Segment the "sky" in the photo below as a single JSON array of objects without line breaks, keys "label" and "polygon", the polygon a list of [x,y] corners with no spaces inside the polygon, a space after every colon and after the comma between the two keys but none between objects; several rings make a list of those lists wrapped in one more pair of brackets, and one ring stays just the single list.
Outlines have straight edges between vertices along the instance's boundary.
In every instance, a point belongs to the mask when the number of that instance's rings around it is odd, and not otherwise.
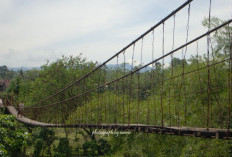
[{"label": "sky", "polygon": [[[0,0],[0,65],[6,65],[10,67],[38,67],[47,63],[48,59],[51,62],[65,56],[78,56],[80,53],[89,60],[101,62],[109,58],[162,19],[183,3],[186,1],[184,0],[94,0],[5,0]],[[194,0],[191,5],[189,36],[189,40],[208,30],[202,27],[201,22],[208,14],[209,4],[209,0]],[[229,20],[232,16],[232,0],[212,0],[212,16],[216,16],[224,20]],[[175,45],[177,46],[185,42],[186,38],[187,7],[176,16],[176,28]],[[171,18],[165,25],[165,52],[171,50],[173,22]],[[145,63],[151,60],[151,35],[144,40],[143,47],[145,52],[143,58]],[[156,48],[160,51],[154,54],[156,58],[160,55],[162,46],[162,26],[155,33]],[[136,45],[138,55],[142,46]],[[129,51],[126,61],[130,62]]]}]

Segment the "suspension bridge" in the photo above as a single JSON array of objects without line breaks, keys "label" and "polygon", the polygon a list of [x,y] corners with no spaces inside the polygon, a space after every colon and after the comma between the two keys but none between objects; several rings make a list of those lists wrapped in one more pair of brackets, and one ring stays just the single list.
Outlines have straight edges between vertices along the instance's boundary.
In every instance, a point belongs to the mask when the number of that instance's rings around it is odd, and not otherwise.
[{"label": "suspension bridge", "polygon": [[[48,97],[42,98],[39,96],[35,97],[37,103],[26,105],[23,116],[18,118],[15,101],[9,96],[4,97],[0,106],[6,108],[10,114],[14,115],[18,121],[30,126],[50,127],[87,128],[110,129],[129,130],[138,132],[157,133],[165,134],[213,138],[228,139],[232,138],[231,124],[232,78],[231,64],[232,58],[232,43],[230,26],[232,19],[224,21],[216,26],[212,27],[211,6],[212,1],[209,0],[209,8],[207,22],[208,31],[198,35],[194,38],[190,39],[189,32],[191,17],[191,6],[194,0],[188,0],[155,25],[114,55],[99,65],[82,77],[63,88],[58,90]],[[177,34],[176,27],[176,16],[182,11],[186,11],[186,24],[183,23],[185,30],[185,42],[177,46],[175,38]],[[216,58],[216,51],[211,38],[221,30],[226,30],[226,43],[223,57]],[[188,63],[187,59],[188,53],[192,53],[193,48],[196,55],[194,62],[194,66]],[[145,51],[150,51],[151,61],[146,63],[143,59]],[[201,47],[205,47],[203,62],[200,56],[199,46],[202,41]],[[178,60],[178,66],[176,65],[174,55],[179,56],[182,54],[182,58]],[[171,39],[165,39],[165,31],[170,33]],[[136,55],[139,56],[139,65],[135,65]],[[150,50],[145,45],[145,41],[150,41]],[[108,64],[114,63],[115,67],[110,70]],[[165,47],[171,41],[170,51]],[[222,73],[226,74],[225,80],[221,80]],[[160,32],[161,36],[157,40],[156,37]],[[169,23],[169,28],[165,27],[165,23]],[[161,53],[159,57],[155,57],[157,53]],[[161,46],[160,52],[156,45]],[[126,67],[129,63],[130,68]]]}]

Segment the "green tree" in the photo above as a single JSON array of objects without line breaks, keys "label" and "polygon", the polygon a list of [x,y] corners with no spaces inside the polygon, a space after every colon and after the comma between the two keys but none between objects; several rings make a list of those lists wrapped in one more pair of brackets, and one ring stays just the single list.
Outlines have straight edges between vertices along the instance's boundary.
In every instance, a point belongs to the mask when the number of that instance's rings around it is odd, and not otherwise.
[{"label": "green tree", "polygon": [[54,147],[55,152],[54,157],[66,157],[71,156],[72,150],[72,149],[69,145],[69,140],[66,138],[61,138],[59,142],[59,144],[55,149]]},{"label": "green tree", "polygon": [[14,120],[13,116],[6,115],[0,114],[0,156],[16,156],[22,153],[22,148],[27,145],[27,140],[29,136],[27,133],[22,130],[17,128],[17,125],[15,121]]},{"label": "green tree", "polygon": [[34,144],[34,156],[39,156],[44,154],[44,153],[49,156],[53,155],[52,154],[51,149],[53,147],[51,147],[54,141],[56,140],[55,133],[52,129],[44,128],[37,128],[37,130],[36,128],[32,134],[32,144]]},{"label": "green tree", "polygon": [[21,79],[18,77],[16,77],[16,78],[12,80],[9,86],[6,91],[7,93],[12,94],[17,96],[19,94],[20,86]]},{"label": "green tree", "polygon": [[106,140],[102,139],[98,139],[100,140],[95,140],[89,141],[85,143],[84,143],[82,147],[84,151],[83,155],[86,156],[97,156],[104,155],[108,154],[111,150],[111,147]]},{"label": "green tree", "polygon": [[0,79],[6,79],[10,80],[16,76],[17,74],[17,72],[12,71],[14,70],[9,70],[7,66],[5,65],[1,66],[0,67]]},{"label": "green tree", "polygon": [[6,65],[2,65],[4,66],[0,66],[0,78],[4,79],[6,77],[6,73],[9,71]]},{"label": "green tree", "polygon": [[[212,42],[214,50],[214,53],[218,56],[216,57],[221,57],[221,55],[226,55],[228,56],[231,50],[231,43],[232,27],[228,25],[226,25],[226,26],[220,29],[214,33],[213,34],[212,39],[211,43]],[[216,17],[211,17],[210,21],[210,25],[209,23],[209,19],[207,18],[204,19],[202,23],[204,27],[210,27],[210,29],[211,29],[223,23],[224,21]]]}]

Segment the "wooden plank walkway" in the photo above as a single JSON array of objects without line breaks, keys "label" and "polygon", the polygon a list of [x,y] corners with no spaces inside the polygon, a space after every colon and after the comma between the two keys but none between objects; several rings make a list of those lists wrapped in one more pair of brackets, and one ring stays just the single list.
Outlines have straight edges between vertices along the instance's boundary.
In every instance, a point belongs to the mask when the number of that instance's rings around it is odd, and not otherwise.
[{"label": "wooden plank walkway", "polygon": [[205,128],[199,128],[180,126],[182,127],[163,127],[151,125],[137,124],[85,124],[75,124],[71,125],[61,124],[52,124],[41,122],[35,121],[23,116],[21,117],[17,117],[18,112],[17,111],[14,106],[8,106],[6,107],[10,114],[14,115],[18,121],[27,125],[31,126],[48,127],[77,128],[89,128],[102,129],[113,130],[111,129],[120,130],[124,130],[136,132],[157,133],[161,134],[174,135],[190,136],[199,137],[213,138],[220,139],[232,139],[232,131],[229,131],[229,133],[227,129],[225,129],[209,128],[208,130]]},{"label": "wooden plank walkway", "polygon": [[5,107],[7,108],[7,109],[10,113],[11,114],[16,117],[17,120],[22,123],[29,125],[35,126],[48,127],[62,127],[58,124],[59,125],[55,124],[51,124],[42,122],[37,122],[39,121],[32,120],[26,117],[22,116],[23,117],[18,117],[18,111],[14,108],[16,107],[10,106]]}]

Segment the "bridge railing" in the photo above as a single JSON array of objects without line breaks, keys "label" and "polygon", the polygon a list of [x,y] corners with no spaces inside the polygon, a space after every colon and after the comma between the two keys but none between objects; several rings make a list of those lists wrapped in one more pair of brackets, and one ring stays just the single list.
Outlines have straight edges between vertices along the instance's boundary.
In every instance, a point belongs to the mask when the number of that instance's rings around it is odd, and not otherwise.
[{"label": "bridge railing", "polygon": [[[118,52],[114,55],[88,73],[81,78],[75,81],[52,95],[49,96],[32,105],[33,106],[42,106],[57,101],[57,97],[64,95],[70,90],[75,90],[75,88],[82,88],[82,91],[86,90],[85,89],[84,85],[86,80],[90,80],[94,78],[95,78],[96,75],[104,75],[106,67],[110,67],[112,63],[114,65],[113,69],[117,69],[120,67],[125,69],[124,73],[120,73],[125,75],[125,72],[131,72],[136,64],[136,66],[144,64],[144,62],[142,58],[142,54],[143,52],[139,52],[139,56],[136,52],[136,51],[140,51],[140,50],[139,46],[143,47],[145,37],[150,36],[154,36],[154,31],[159,28],[164,26],[165,22],[176,16],[177,13],[187,7],[193,0],[188,0],[176,9],[174,10],[168,15],[148,30]],[[113,78],[106,78],[108,79],[99,78],[99,83],[95,84],[96,88],[97,87],[113,80],[118,78],[120,74],[115,72],[115,77]],[[152,55],[152,60],[154,60],[154,51]],[[124,58],[128,56],[129,61]],[[136,50],[136,44],[138,44],[138,48]],[[130,67],[126,67],[127,64]],[[74,93],[74,95],[76,94],[78,93]],[[137,56],[137,61],[136,59]]]},{"label": "bridge railing", "polygon": [[[231,128],[231,113],[230,109],[231,105],[231,42],[228,42],[229,49],[225,49],[225,52],[221,53],[221,57],[217,57],[217,53],[212,41],[212,37],[219,32],[229,30],[226,36],[231,41],[230,24],[232,20],[230,19],[213,28],[211,26],[211,0],[209,0],[209,5],[208,28],[205,32],[197,34],[195,38],[190,38],[191,18],[191,1],[187,1],[130,44],[93,70],[78,80],[50,96],[31,106],[25,108],[25,112],[30,118],[42,121],[65,124],[100,124],[104,123],[111,124],[139,124],[154,125],[163,127],[168,126],[185,126],[209,128]],[[176,18],[181,10],[184,11],[185,23],[178,28],[178,24]],[[184,34],[183,43],[179,43],[177,36],[181,28]],[[150,55],[150,61],[144,58],[149,51]],[[189,54],[193,54],[192,58]]]}]

